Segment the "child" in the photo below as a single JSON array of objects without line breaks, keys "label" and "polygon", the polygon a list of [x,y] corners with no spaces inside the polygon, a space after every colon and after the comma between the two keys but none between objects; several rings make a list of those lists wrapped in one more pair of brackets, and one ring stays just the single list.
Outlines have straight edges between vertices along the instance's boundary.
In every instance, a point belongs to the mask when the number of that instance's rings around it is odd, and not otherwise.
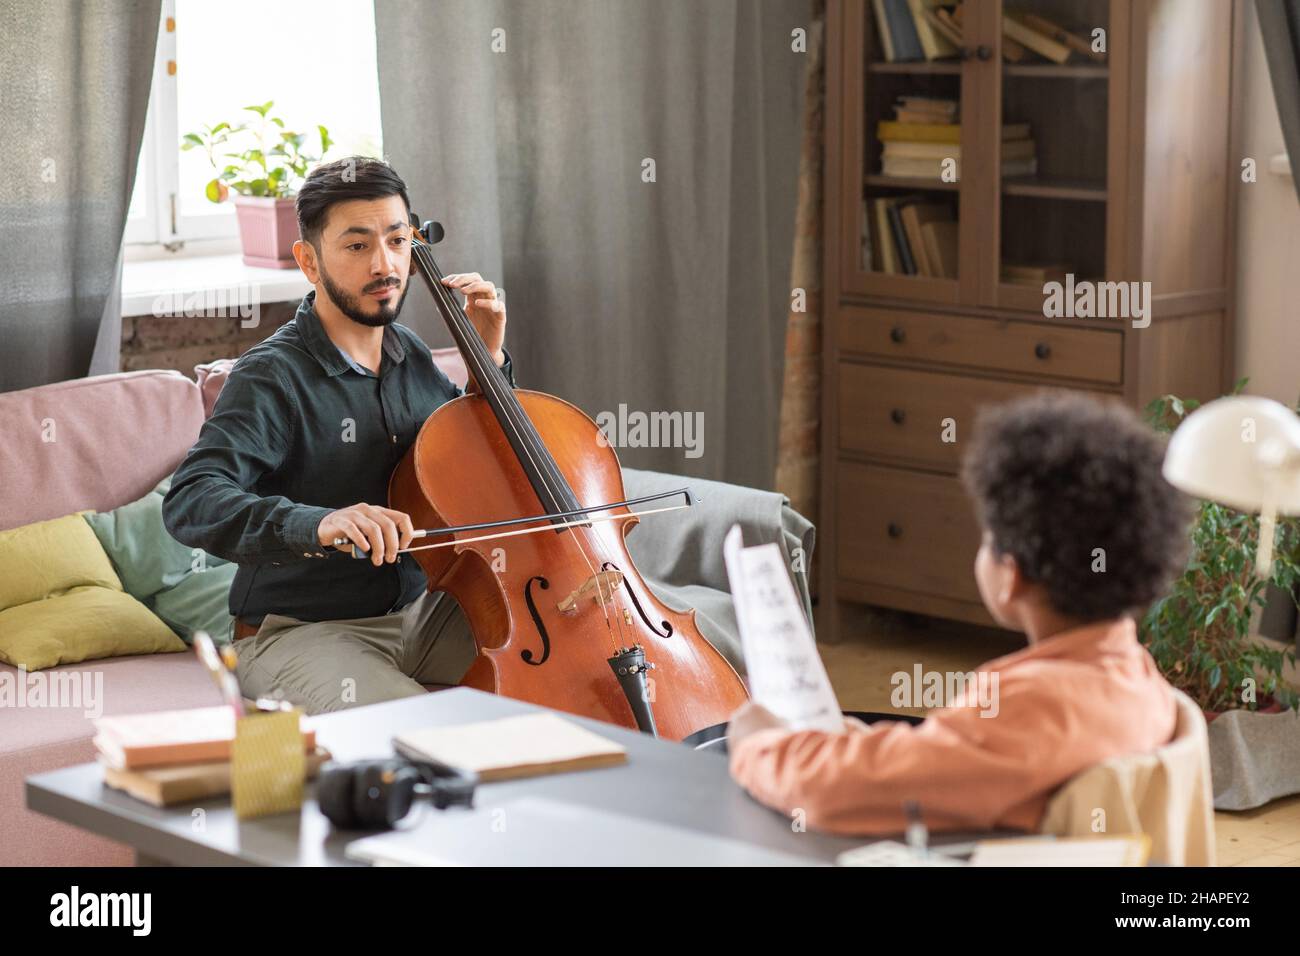
[{"label": "child", "polygon": [[843,733],[787,730],[770,712],[751,702],[736,712],[729,730],[731,773],[757,800],[790,814],[802,809],[809,827],[845,833],[902,832],[907,822],[903,804],[916,800],[930,830],[1006,828],[1037,830],[1051,793],[1074,775],[1109,757],[1152,750],[1170,741],[1177,719],[1172,691],[1137,638],[1134,615],[1159,596],[1186,560],[1189,505],[1161,476],[1163,447],[1157,436],[1124,407],[1067,394],[1042,394],[991,410],[982,416],[963,473],[984,534],[973,568],[983,602],[998,624],[1025,633],[1029,647],[982,666],[999,695],[995,708],[977,707],[972,684],[966,697],[930,713],[921,724],[847,722]]}]

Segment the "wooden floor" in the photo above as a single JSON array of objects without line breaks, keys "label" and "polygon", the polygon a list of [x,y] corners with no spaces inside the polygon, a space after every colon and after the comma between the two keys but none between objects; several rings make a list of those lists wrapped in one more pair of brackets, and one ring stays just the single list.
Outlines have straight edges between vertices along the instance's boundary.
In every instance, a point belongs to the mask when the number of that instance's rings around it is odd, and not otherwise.
[{"label": "wooden floor", "polygon": [[[1024,647],[1022,637],[1005,631],[861,607],[850,607],[845,610],[840,630],[843,636],[839,644],[818,644],[842,707],[847,710],[890,711],[890,676],[897,671],[910,671],[919,662],[925,671],[968,671],[988,660]],[[1253,811],[1216,813],[1217,860],[1220,866],[1300,866],[1300,795],[1277,800]]]}]

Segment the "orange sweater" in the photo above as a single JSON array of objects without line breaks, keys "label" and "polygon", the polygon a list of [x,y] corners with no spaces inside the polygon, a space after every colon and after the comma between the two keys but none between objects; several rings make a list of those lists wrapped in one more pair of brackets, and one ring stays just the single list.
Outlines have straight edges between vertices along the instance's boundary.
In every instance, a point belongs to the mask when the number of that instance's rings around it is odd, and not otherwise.
[{"label": "orange sweater", "polygon": [[1126,618],[1065,632],[979,668],[998,674],[997,716],[983,717],[978,706],[948,706],[934,711],[919,725],[891,722],[852,726],[845,732],[762,730],[731,746],[731,775],[758,800],[791,815],[801,808],[809,827],[843,833],[894,833],[906,828],[905,802],[916,800],[929,829],[985,829],[997,826],[1036,831],[1051,793],[1075,774],[1112,756],[1153,750],[1173,738],[1176,716],[1175,700],[1149,653],[1137,640],[1135,622]]}]

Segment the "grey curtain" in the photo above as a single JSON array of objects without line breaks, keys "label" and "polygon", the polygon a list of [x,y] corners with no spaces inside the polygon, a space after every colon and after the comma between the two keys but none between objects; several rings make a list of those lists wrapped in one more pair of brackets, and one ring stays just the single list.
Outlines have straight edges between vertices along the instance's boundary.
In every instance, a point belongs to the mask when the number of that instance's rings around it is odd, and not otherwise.
[{"label": "grey curtain", "polygon": [[145,122],[160,11],[160,0],[0,0],[0,84],[5,174],[0,181],[0,390],[17,389],[117,369],[120,322],[115,301],[121,240]]},{"label": "grey curtain", "polygon": [[[792,50],[792,30],[810,28],[809,0],[530,0],[375,0],[384,144],[388,158],[407,181],[418,213],[443,222],[449,236],[435,252],[443,271],[478,271],[504,289],[510,318],[508,340],[521,385],[559,394],[596,417],[604,411],[628,424],[613,437],[630,438],[639,414],[685,412],[704,425],[698,448],[644,446],[666,433],[642,435],[642,447],[619,447],[623,464],[771,488],[774,474],[785,324],[790,304],[790,271],[806,54]],[[433,343],[445,344],[433,307],[413,293],[402,318]]]},{"label": "grey curtain", "polygon": [[1298,192],[1300,192],[1300,0],[1256,0],[1256,7],[1270,76],[1281,126]]}]

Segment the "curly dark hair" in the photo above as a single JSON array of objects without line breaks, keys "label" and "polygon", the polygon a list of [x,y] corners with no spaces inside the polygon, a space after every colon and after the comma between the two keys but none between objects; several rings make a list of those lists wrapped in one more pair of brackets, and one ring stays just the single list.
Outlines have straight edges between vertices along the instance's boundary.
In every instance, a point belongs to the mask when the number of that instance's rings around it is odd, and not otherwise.
[{"label": "curly dark hair", "polygon": [[1055,611],[1085,621],[1109,619],[1140,611],[1160,596],[1186,564],[1192,504],[1161,475],[1164,445],[1160,437],[1117,401],[1102,402],[1076,393],[1045,393],[982,410],[963,465],[963,481],[975,500],[977,515],[999,555],[1011,554],[1026,578],[1043,586]]}]

